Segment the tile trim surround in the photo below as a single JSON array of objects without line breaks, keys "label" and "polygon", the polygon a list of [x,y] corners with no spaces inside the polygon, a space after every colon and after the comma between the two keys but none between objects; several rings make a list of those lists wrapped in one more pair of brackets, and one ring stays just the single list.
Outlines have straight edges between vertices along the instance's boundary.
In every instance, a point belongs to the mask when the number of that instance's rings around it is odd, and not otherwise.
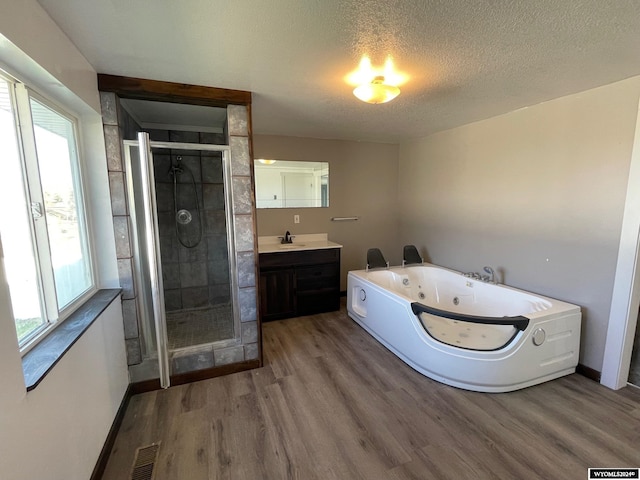
[{"label": "tile trim surround", "polygon": [[[203,353],[183,354],[175,357],[180,364],[180,370],[188,370],[191,363],[195,369],[259,359],[259,330],[257,314],[257,292],[255,266],[257,243],[255,229],[255,197],[252,176],[251,143],[249,119],[249,107],[241,105],[227,105],[227,127],[230,149],[231,183],[233,204],[232,209],[235,232],[235,261],[238,284],[236,291],[240,320],[240,331],[236,333],[238,346],[213,349],[213,356],[208,355],[203,364]],[[125,192],[126,176],[123,165],[122,141],[132,121],[121,107],[119,98],[115,93],[101,91],[100,96],[110,185],[114,227],[116,235],[120,282],[123,287],[123,315],[128,366],[139,364],[143,360],[138,315],[139,307],[135,281],[131,268],[132,263],[130,237],[130,219]],[[213,359],[213,364],[209,366],[209,359]]]}]

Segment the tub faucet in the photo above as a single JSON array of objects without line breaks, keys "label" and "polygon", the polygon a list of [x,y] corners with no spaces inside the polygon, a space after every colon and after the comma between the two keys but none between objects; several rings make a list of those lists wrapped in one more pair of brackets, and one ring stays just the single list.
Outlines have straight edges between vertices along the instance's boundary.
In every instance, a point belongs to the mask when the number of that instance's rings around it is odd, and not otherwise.
[{"label": "tub faucet", "polygon": [[498,283],[497,274],[493,268],[489,266],[486,266],[482,269],[490,276],[487,276],[487,281],[490,283],[496,284]]}]

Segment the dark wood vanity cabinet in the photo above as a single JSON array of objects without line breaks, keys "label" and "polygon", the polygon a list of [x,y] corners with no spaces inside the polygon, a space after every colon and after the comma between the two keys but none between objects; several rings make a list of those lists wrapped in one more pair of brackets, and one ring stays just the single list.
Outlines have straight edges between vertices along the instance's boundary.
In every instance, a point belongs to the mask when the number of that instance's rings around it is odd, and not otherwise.
[{"label": "dark wood vanity cabinet", "polygon": [[259,254],[260,280],[260,309],[262,321],[266,321],[339,310],[340,262],[340,248],[334,248],[330,249],[266,253]]}]

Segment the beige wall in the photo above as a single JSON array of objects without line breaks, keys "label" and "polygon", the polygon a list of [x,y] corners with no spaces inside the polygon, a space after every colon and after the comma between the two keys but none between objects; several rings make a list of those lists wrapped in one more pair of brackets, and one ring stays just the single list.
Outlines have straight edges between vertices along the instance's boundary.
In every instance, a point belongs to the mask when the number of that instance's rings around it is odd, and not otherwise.
[{"label": "beige wall", "polygon": [[[0,409],[0,477],[10,479],[89,479],[128,384],[121,308],[119,300],[114,301],[98,318],[67,352],[33,391],[26,392],[7,284],[2,263],[0,246]],[[85,179],[88,195],[88,213],[95,244],[98,284],[103,287],[118,286],[113,225],[111,219],[104,139],[102,131],[95,71],[35,0],[10,1],[0,0],[0,57],[2,66],[21,79],[35,83],[41,91],[70,110],[82,120],[81,139]]]},{"label": "beige wall", "polygon": [[[13,45],[0,42],[2,50],[1,63],[12,74],[19,73],[21,80],[27,82],[38,81],[39,90],[56,98],[73,101],[78,97],[85,103],[84,108],[92,108],[94,112],[100,112],[99,95],[97,89],[97,77],[94,69],[66,35],[48,15],[36,0],[0,0],[0,34],[8,39]],[[34,62],[33,66],[22,64],[14,69],[12,63],[15,57],[26,53]],[[47,83],[39,82],[43,75],[49,76]]]},{"label": "beige wall", "polygon": [[[397,185],[398,145],[276,136],[254,135],[254,157],[288,160],[326,161],[330,163],[329,197],[329,208],[319,208],[257,209],[258,235],[282,235],[287,229],[293,234],[316,233],[328,233],[329,239],[343,245],[341,265],[341,290],[346,290],[346,275],[349,270],[365,268],[367,248],[380,247],[389,261],[393,263],[401,262],[401,253],[398,249]],[[359,221],[333,222],[329,218],[337,216],[359,216]],[[300,214],[300,224],[293,224],[293,214]]]},{"label": "beige wall", "polygon": [[480,271],[485,264],[500,269],[507,284],[581,305],[583,313],[581,363],[600,371],[602,363],[640,89],[640,76],[631,79],[556,100],[402,144],[399,155],[399,211],[401,219],[401,243],[416,243],[433,263],[463,271]]}]

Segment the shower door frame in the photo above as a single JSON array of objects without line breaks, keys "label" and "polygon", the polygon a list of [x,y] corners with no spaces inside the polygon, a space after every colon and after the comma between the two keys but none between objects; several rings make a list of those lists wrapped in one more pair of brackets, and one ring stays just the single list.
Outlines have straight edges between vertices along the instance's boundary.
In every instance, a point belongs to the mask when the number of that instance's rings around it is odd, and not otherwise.
[{"label": "shower door frame", "polygon": [[[167,333],[159,233],[152,148],[160,148],[176,150],[193,150],[222,152],[222,158],[226,229],[230,286],[232,305],[234,338],[220,341],[214,344],[222,346],[239,344],[241,339],[241,323],[239,309],[237,265],[235,251],[235,238],[233,218],[233,195],[230,160],[230,145],[199,144],[157,141],[150,141],[148,133],[139,131],[137,140],[123,140],[124,147],[138,147],[142,183],[142,192],[145,215],[144,219],[138,219],[135,209],[130,204],[129,213],[131,220],[132,251],[135,277],[142,297],[146,297],[150,292],[143,291],[145,282],[141,279],[141,255],[146,254],[148,260],[153,312],[144,312],[140,307],[142,334],[145,344],[144,352],[148,358],[153,358],[149,349],[151,332],[148,317],[152,313],[152,322],[155,327],[155,344],[158,360],[160,384],[162,388],[168,388],[171,384],[171,373]],[[126,175],[127,193],[130,203],[135,197],[133,174]],[[147,241],[143,252],[138,237],[137,228],[142,228],[141,220],[147,233]],[[133,173],[131,157],[126,149],[125,160],[125,170]],[[175,350],[184,350],[198,347],[191,346]]]}]

